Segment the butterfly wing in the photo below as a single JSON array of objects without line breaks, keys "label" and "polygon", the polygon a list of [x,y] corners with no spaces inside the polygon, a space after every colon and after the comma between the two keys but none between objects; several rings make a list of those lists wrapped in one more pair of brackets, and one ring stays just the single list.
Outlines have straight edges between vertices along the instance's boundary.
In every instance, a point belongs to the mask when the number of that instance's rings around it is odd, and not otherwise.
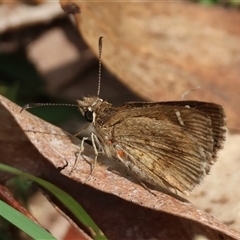
[{"label": "butterfly wing", "polygon": [[[216,113],[211,115],[205,111],[186,105],[178,106],[170,104],[154,104],[139,108],[137,107],[126,105],[120,110],[115,113],[104,125],[101,132],[104,134],[104,129],[111,129],[111,153],[116,157],[140,179],[154,185],[164,187],[169,186],[182,192],[189,191],[193,189],[209,171],[211,165],[214,161],[217,149],[221,144],[218,139],[217,134],[223,138],[223,122],[218,127],[214,120]],[[221,119],[225,116],[220,106],[214,104],[210,107],[213,108],[221,114]]]}]

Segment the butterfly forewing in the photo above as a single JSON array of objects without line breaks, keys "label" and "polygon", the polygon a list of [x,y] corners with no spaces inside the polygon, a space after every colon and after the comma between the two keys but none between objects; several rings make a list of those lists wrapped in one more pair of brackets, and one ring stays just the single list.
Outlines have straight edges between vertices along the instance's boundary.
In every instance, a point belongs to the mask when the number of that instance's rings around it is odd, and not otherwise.
[{"label": "butterfly forewing", "polygon": [[[134,172],[144,180],[155,185],[161,185],[161,183],[166,182],[171,186],[181,191],[191,190],[202,178],[208,170],[213,150],[213,144],[210,118],[206,115],[204,116],[194,109],[191,110],[183,107],[178,109],[161,106],[155,106],[153,107],[144,109],[142,113],[137,109],[128,110],[128,117],[122,112],[112,118],[120,117],[121,121],[115,125],[112,134],[114,140],[113,145],[118,149],[122,149],[125,154],[124,156],[114,155],[117,157]],[[183,125],[179,123],[175,111],[177,111],[184,120]],[[123,118],[124,114],[127,117]]]}]

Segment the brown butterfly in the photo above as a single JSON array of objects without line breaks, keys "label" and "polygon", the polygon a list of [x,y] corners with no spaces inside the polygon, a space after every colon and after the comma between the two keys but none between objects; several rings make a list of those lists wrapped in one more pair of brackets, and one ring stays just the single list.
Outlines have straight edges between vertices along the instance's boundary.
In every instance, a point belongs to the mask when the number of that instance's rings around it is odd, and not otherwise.
[{"label": "brown butterfly", "polygon": [[99,149],[110,158],[116,158],[140,180],[144,181],[156,186],[169,187],[169,186],[182,192],[186,192],[190,191],[199,183],[209,171],[211,166],[216,160],[217,151],[221,148],[225,138],[225,116],[223,108],[219,105],[212,103],[193,101],[180,101],[151,103],[143,102],[132,102],[124,104],[122,107],[115,107],[111,104],[97,97],[87,97],[77,101],[81,112],[87,121],[91,123],[92,127],[91,139],[96,150]]}]

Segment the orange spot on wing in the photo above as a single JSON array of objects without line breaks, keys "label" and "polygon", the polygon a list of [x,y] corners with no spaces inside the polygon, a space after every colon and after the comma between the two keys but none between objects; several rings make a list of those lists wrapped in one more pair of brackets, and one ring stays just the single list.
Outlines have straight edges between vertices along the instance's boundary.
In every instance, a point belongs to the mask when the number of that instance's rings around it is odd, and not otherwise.
[{"label": "orange spot on wing", "polygon": [[117,151],[118,156],[120,157],[124,157],[125,154],[123,150],[122,151],[121,149]]}]

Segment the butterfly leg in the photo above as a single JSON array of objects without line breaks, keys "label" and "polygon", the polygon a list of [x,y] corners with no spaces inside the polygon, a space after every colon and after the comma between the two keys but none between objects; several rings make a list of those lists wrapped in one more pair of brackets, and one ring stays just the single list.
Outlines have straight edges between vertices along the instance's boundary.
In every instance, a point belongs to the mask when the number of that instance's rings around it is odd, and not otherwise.
[{"label": "butterfly leg", "polygon": [[83,137],[82,141],[81,142],[80,148],[79,155],[83,155],[82,154],[84,150],[84,143],[86,139],[87,141],[88,137]]},{"label": "butterfly leg", "polygon": [[80,156],[82,156],[84,159],[84,156],[82,154],[84,150],[84,143],[86,139],[87,141],[88,137],[83,137],[83,139],[81,141],[80,149],[78,153],[75,154],[77,155],[72,168],[71,171],[72,173],[75,168],[76,166],[76,164],[78,161]]},{"label": "butterfly leg", "polygon": [[99,152],[101,152],[102,152],[102,149],[99,151],[98,148],[99,147],[101,146],[99,141],[97,137],[94,133],[91,133],[91,139],[93,146],[94,151],[95,155],[94,162],[93,166],[91,163],[91,172],[89,176],[83,183],[85,183],[90,180],[91,176],[92,176],[96,165],[97,159]]}]

